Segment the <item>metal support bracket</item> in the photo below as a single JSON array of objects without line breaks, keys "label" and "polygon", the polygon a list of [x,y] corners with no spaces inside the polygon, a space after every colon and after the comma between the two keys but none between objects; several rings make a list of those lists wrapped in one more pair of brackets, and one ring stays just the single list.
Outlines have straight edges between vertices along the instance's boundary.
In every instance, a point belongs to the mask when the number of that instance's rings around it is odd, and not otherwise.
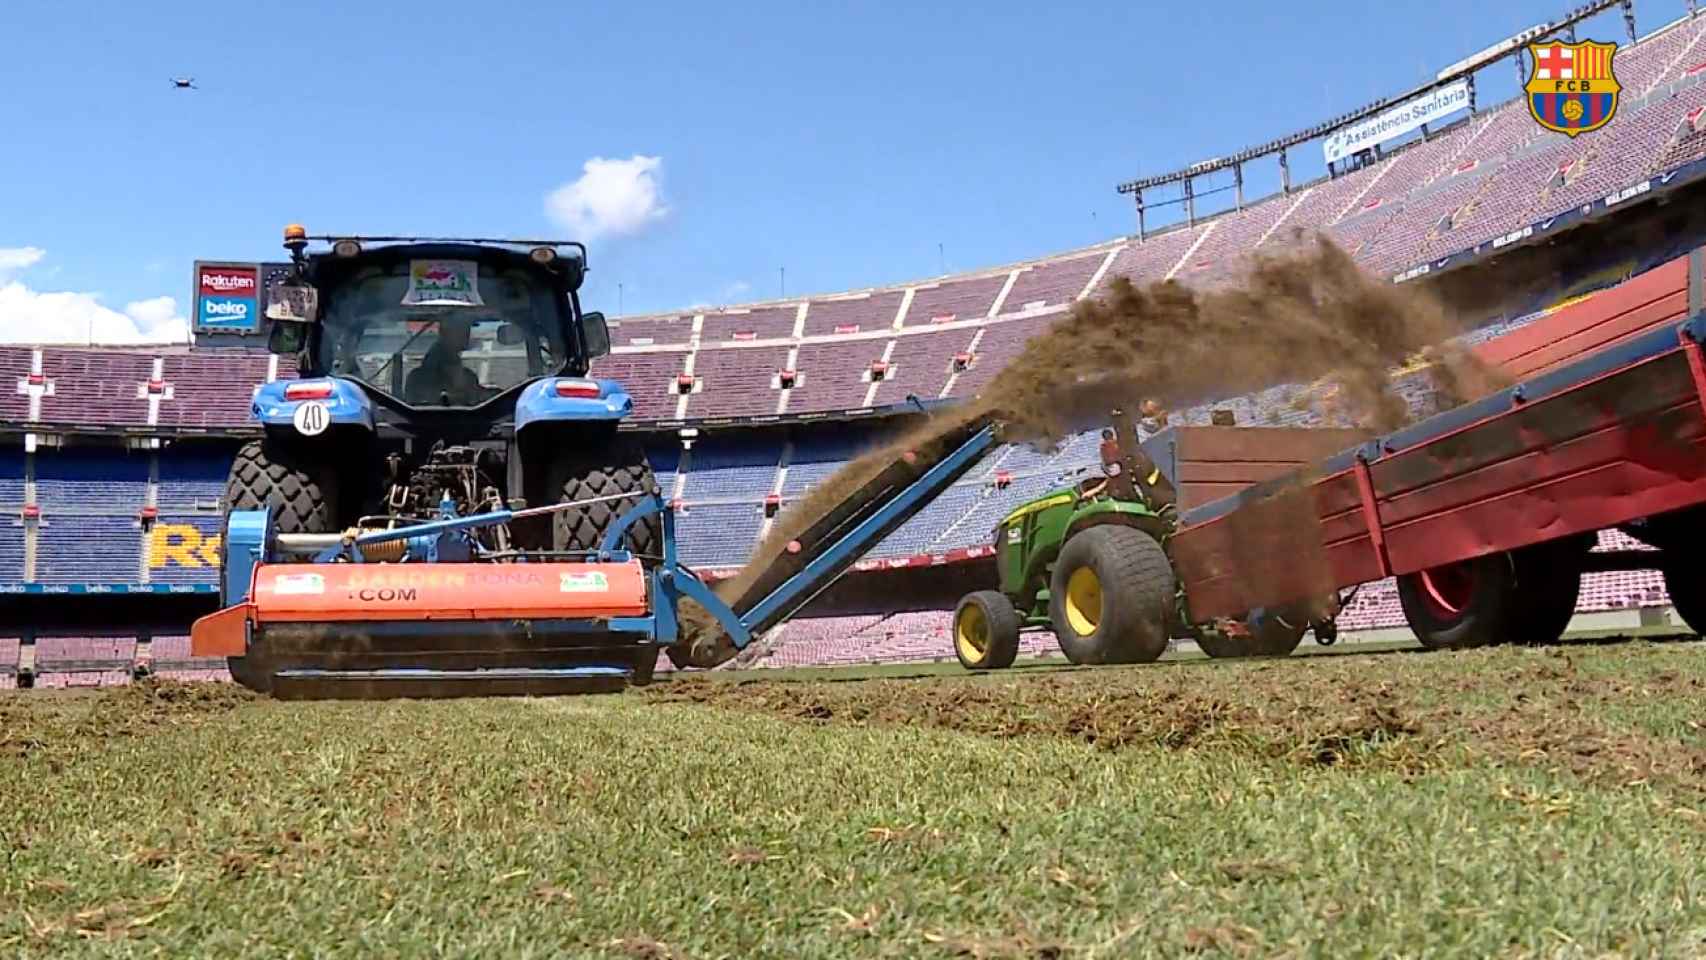
[{"label": "metal support bracket", "polygon": [[1390,576],[1392,571],[1379,513],[1371,472],[1370,460],[1378,456],[1378,445],[1368,444],[1357,452],[1354,471],[1364,523],[1376,556],[1381,576]]}]

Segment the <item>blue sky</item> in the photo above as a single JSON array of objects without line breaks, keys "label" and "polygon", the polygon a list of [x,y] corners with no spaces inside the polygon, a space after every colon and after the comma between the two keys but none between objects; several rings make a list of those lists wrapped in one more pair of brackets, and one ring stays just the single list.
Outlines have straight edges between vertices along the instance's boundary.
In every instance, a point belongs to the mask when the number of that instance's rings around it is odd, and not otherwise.
[{"label": "blue sky", "polygon": [[[118,329],[128,322],[160,334],[186,309],[194,259],[279,259],[279,228],[296,219],[315,231],[591,235],[587,305],[627,313],[776,297],[783,267],[787,294],[835,291],[987,266],[1110,239],[1136,226],[1118,181],[1241,149],[1418,83],[1446,64],[1574,5],[1570,0],[1435,0],[1434,4],[1217,2],[591,4],[294,2],[279,5],[86,3],[11,0],[0,7],[9,136],[0,154],[0,339],[60,339],[46,328]],[[1683,13],[1685,0],[1638,0],[1642,34]],[[1515,69],[1505,62],[1481,80],[1484,105],[1515,93]],[[1604,14],[1582,35],[1621,40],[1621,19]],[[1320,172],[1318,147],[1296,156],[1294,171]],[[200,90],[172,90],[172,75],[193,75]]]}]

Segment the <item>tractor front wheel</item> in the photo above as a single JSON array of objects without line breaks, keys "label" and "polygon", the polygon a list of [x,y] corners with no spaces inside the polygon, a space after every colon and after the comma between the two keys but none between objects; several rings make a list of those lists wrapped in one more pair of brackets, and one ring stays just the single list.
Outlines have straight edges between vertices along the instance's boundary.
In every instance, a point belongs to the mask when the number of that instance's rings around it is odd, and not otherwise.
[{"label": "tractor front wheel", "polygon": [[1050,613],[1062,652],[1073,664],[1102,664],[1148,662],[1158,659],[1168,646],[1171,609],[1175,598],[1175,577],[1170,563],[1159,543],[1140,530],[1125,526],[1105,525],[1088,528],[1070,538],[1059,554],[1051,577]]},{"label": "tractor front wheel", "polygon": [[1020,619],[1010,600],[999,591],[985,590],[968,594],[958,604],[952,621],[956,655],[965,669],[977,671],[1009,668],[1015,661],[1019,645]]},{"label": "tractor front wheel", "polygon": [[[228,476],[222,516],[228,518],[231,511],[267,509],[272,530],[277,533],[328,533],[337,531],[337,502],[334,475],[326,465],[312,463],[300,453],[270,439],[246,443],[236,455]],[[226,664],[235,682],[264,694],[271,688],[271,674],[264,664],[252,662],[249,657],[229,657]],[[229,605],[235,598],[223,596],[227,557],[225,537],[222,530],[220,552],[220,581],[223,602]]]}]

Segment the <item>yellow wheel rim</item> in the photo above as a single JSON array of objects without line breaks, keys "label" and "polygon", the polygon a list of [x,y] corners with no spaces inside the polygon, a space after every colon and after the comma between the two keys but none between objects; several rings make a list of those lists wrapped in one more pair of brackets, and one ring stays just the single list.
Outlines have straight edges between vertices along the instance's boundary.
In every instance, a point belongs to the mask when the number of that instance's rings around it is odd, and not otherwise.
[{"label": "yellow wheel rim", "polygon": [[1068,580],[1064,604],[1067,622],[1079,636],[1087,636],[1095,633],[1102,618],[1102,585],[1095,571],[1089,567],[1081,567],[1073,571]]},{"label": "yellow wheel rim", "polygon": [[957,647],[961,658],[970,663],[981,663],[989,647],[989,628],[988,621],[980,607],[969,605],[961,610],[955,625],[955,635]]}]

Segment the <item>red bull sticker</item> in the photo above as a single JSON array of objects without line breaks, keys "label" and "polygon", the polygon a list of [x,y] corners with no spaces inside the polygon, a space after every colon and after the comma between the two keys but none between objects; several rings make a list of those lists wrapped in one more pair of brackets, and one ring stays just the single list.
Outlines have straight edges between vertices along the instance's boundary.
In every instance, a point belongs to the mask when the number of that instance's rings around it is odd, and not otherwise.
[{"label": "red bull sticker", "polygon": [[483,302],[478,289],[477,262],[461,260],[413,260],[410,267],[409,284],[401,303],[408,306],[482,306]]},{"label": "red bull sticker", "polygon": [[569,593],[608,592],[609,586],[605,573],[593,571],[591,572],[565,572],[560,574],[560,592]]},{"label": "red bull sticker", "polygon": [[325,582],[323,576],[316,573],[279,575],[273,582],[273,591],[274,595],[319,595],[325,593]]}]

